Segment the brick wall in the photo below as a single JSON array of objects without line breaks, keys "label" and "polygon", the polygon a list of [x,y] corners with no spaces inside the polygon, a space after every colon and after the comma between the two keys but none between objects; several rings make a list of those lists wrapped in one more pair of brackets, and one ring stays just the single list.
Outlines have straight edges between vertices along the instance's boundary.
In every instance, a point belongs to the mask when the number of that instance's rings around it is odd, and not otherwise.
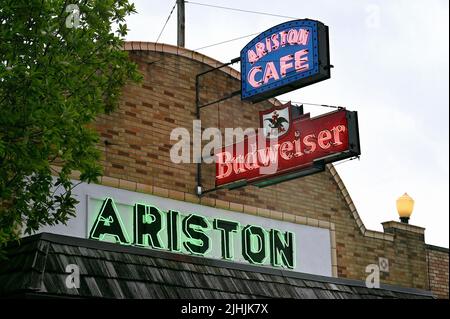
[{"label": "brick wall", "polygon": [[444,298],[449,299],[449,250],[447,249],[430,245],[427,245],[427,257],[429,278],[431,291],[433,292],[433,294],[439,298]]},{"label": "brick wall", "polygon": [[[103,151],[104,181],[123,181],[113,185],[125,188],[132,182],[136,189],[149,189],[156,194],[221,207],[269,216],[272,211],[334,224],[336,236],[335,242],[337,263],[336,272],[337,276],[364,280],[366,276],[365,269],[368,264],[378,263],[378,257],[387,257],[390,263],[390,274],[382,274],[382,282],[423,289],[428,289],[427,265],[423,235],[423,230],[412,228],[382,233],[366,230],[343,183],[332,166],[328,166],[325,172],[261,189],[251,186],[231,191],[221,190],[204,196],[200,201],[194,194],[196,183],[196,164],[175,164],[170,161],[169,150],[177,141],[170,141],[170,131],[177,127],[185,127],[192,135],[192,122],[195,118],[195,75],[211,68],[215,62],[207,57],[171,46],[140,43],[128,43],[126,48],[144,76],[144,82],[141,86],[129,85],[124,90],[120,108],[112,114],[100,116],[95,124],[102,141],[98,147]],[[202,127],[259,127],[258,111],[273,106],[268,100],[257,104],[243,103],[238,96],[201,110]],[[228,68],[210,73],[201,79],[201,102],[205,103],[221,97],[241,87],[236,72]],[[214,165],[203,165],[203,184],[206,188],[214,186]],[[397,229],[394,222],[390,229]]]}]

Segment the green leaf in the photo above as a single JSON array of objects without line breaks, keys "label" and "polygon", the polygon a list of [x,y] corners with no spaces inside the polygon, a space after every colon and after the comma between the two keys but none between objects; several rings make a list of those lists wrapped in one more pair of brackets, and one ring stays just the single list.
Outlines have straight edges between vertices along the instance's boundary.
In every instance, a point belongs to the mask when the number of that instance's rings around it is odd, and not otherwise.
[{"label": "green leaf", "polygon": [[[96,147],[98,134],[88,128],[98,115],[116,108],[123,85],[129,81],[138,81],[142,78],[135,65],[121,48],[128,29],[124,19],[136,10],[127,0],[53,1],[31,0],[2,1],[0,8],[0,227],[0,256],[6,242],[19,238],[22,230],[29,234],[45,225],[64,223],[75,214],[75,206],[77,202],[72,193],[73,186],[69,177],[72,171],[81,171],[81,181],[95,182],[101,174],[100,155]],[[68,28],[65,23],[69,14],[63,6],[66,2],[78,5],[81,13],[78,27]],[[60,172],[52,171],[51,167],[57,163],[60,167]]]}]

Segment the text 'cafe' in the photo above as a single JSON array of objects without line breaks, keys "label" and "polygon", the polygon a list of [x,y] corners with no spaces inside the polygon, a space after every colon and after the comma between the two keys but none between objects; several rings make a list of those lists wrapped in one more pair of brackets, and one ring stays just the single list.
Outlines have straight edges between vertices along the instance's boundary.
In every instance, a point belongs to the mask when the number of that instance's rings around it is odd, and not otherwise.
[{"label": "text 'cafe'", "polygon": [[[302,106],[278,101],[276,96],[325,80],[332,84],[328,27],[321,22],[306,19],[290,21],[273,27],[252,39],[239,53],[240,71],[200,53],[167,44],[144,42],[125,42],[124,47],[144,77],[141,84],[124,86],[119,108],[110,114],[99,116],[94,125],[100,137],[98,148],[102,151],[103,176],[98,184],[82,183],[75,188],[76,214],[67,224],[41,228],[40,232],[8,246],[8,264],[0,260],[0,296],[103,298],[337,298],[448,298],[448,249],[426,244],[424,228],[395,220],[397,212],[392,212],[392,221],[382,221],[383,232],[367,229],[333,163],[358,157],[364,160],[364,142],[360,141],[357,109],[340,108],[312,117]],[[252,128],[253,133],[215,150],[213,163],[176,163],[171,160],[171,149],[176,145],[192,145],[171,132],[181,127],[192,138],[194,120],[200,120],[203,128]],[[355,165],[357,161],[348,161],[347,166]],[[73,183],[80,177],[74,172]]]}]

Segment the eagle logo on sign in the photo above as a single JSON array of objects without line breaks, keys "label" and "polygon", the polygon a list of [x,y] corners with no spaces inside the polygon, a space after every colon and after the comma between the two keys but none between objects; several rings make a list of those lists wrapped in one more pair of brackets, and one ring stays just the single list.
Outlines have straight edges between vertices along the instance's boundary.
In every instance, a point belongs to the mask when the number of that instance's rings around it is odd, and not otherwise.
[{"label": "eagle logo on sign", "polygon": [[260,113],[261,122],[261,126],[264,132],[264,136],[271,139],[278,138],[282,136],[288,132],[290,127],[291,116],[290,111],[291,107],[290,102],[280,107],[274,108],[261,112]]}]

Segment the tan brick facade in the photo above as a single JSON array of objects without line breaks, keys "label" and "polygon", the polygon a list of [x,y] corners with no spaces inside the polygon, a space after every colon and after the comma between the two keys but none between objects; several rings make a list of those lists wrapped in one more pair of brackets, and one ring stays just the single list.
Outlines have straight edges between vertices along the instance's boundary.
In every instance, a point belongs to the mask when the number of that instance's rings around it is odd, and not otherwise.
[{"label": "tan brick facade", "polygon": [[[197,53],[167,45],[134,42],[127,43],[125,49],[129,51],[131,59],[138,63],[139,69],[144,74],[144,81],[141,86],[130,85],[125,87],[120,108],[112,114],[99,117],[96,126],[102,142],[99,146],[103,152],[104,175],[102,184],[228,209],[306,224],[313,223],[332,230],[332,242],[334,261],[333,272],[336,276],[364,280],[366,265],[378,263],[378,257],[389,258],[390,273],[382,273],[381,280],[386,283],[429,290],[426,247],[424,240],[424,229],[415,226],[405,227],[400,223],[392,222],[385,225],[385,233],[366,230],[346,189],[333,166],[329,164],[325,172],[260,189],[251,186],[231,191],[221,190],[206,195],[199,200],[194,191],[196,184],[196,164],[175,164],[170,161],[169,149],[177,142],[170,140],[170,131],[177,127],[185,127],[192,135],[192,121],[196,118],[195,107],[195,75],[220,63]],[[201,110],[202,127],[241,127],[259,127],[258,111],[271,107],[273,102],[266,101],[256,104],[243,103],[238,96]],[[201,102],[205,103],[224,96],[240,88],[239,73],[228,67],[209,74],[201,79]],[[203,186],[207,188],[214,186],[214,165],[203,165]]]},{"label": "tan brick facade", "polygon": [[428,268],[429,278],[431,290],[433,294],[439,298],[444,298],[449,299],[449,250],[444,248],[428,245],[427,246],[427,254]]}]

